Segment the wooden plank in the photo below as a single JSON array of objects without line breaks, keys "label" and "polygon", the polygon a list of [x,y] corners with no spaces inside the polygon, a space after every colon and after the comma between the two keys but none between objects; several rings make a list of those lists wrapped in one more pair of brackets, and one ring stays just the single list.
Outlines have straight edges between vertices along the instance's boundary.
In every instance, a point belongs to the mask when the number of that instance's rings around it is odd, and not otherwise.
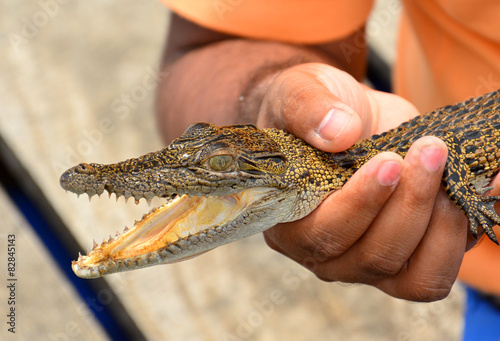
[{"label": "wooden plank", "polygon": [[[138,205],[106,198],[87,200],[65,192],[59,188],[58,179],[64,169],[81,161],[112,162],[158,149],[162,146],[155,129],[153,98],[157,64],[164,41],[167,15],[164,8],[158,2],[108,1],[105,5],[98,1],[59,3],[55,15],[46,14],[48,22],[42,23],[44,9],[38,4],[24,0],[17,2],[18,9],[0,22],[0,31],[9,33],[0,43],[3,52],[0,56],[0,97],[2,105],[0,116],[0,132],[40,186],[81,244],[90,247],[94,238],[106,238],[142,216],[149,209],[145,203]],[[218,249],[187,262],[108,276],[108,281],[143,332],[150,340],[264,340],[289,339],[413,339],[418,340],[435,339],[456,340],[460,338],[462,320],[463,294],[459,287],[445,301],[429,304],[414,304],[391,298],[370,287],[323,283],[291,261],[271,251],[259,235]],[[48,287],[49,293],[57,292],[57,287]],[[23,251],[20,257],[27,258],[31,253]],[[65,303],[57,300],[57,308]],[[22,36],[17,41],[12,34]]]},{"label": "wooden plank", "polygon": [[[92,313],[73,287],[65,278],[36,234],[5,193],[0,186],[0,215],[2,219],[2,228],[0,234],[0,312],[2,319],[0,334],[0,340],[67,340],[71,339],[86,340],[106,340],[107,336],[98,321],[94,319]],[[12,259],[14,264],[12,268]]]}]

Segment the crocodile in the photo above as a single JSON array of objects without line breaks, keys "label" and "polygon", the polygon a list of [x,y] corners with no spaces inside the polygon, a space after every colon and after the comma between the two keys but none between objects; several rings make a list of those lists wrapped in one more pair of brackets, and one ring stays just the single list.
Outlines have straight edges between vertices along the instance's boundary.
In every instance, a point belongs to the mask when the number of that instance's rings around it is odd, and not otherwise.
[{"label": "crocodile", "polygon": [[498,173],[500,166],[500,90],[462,102],[441,108],[406,122],[394,129],[358,142],[346,151],[332,154],[318,150],[288,132],[277,129],[260,129],[251,124],[224,126],[218,126],[208,123],[194,123],[187,128],[183,135],[161,150],[113,164],[82,163],[66,171],[59,180],[63,188],[77,194],[100,195],[105,191],[120,197],[151,200],[154,196],[166,198],[166,204],[152,210],[133,226],[99,244],[94,241],[93,249],[71,264],[76,275],[83,278],[95,278],[108,274],[188,259],[219,246],[263,231],[281,222],[295,221],[309,214],[332,192],[341,188],[356,171],[371,158],[382,151],[392,151],[404,157],[412,143],[423,136],[436,136],[445,142],[449,151],[442,182],[449,198],[468,218],[470,231],[476,238],[483,230],[491,240],[498,244],[493,228],[500,220],[493,206],[500,197],[483,195],[490,189],[489,182]]}]

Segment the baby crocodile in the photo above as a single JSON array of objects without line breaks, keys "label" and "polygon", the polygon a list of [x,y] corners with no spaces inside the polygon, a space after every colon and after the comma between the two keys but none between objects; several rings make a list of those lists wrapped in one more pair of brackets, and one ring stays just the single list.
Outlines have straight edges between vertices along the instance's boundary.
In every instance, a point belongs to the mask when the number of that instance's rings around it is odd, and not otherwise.
[{"label": "baby crocodile", "polygon": [[60,183],[63,188],[78,194],[99,195],[105,190],[120,197],[151,200],[154,196],[167,198],[167,203],[147,214],[131,228],[99,245],[94,242],[94,248],[71,265],[75,273],[82,278],[95,278],[107,274],[186,259],[214,248],[266,230],[278,223],[297,220],[309,214],[332,192],[342,187],[355,171],[375,155],[383,151],[392,151],[404,157],[413,142],[425,135],[437,136],[447,144],[449,153],[443,176],[443,184],[449,197],[468,217],[470,231],[475,237],[481,227],[492,241],[499,244],[491,226],[500,224],[500,219],[493,207],[500,198],[481,196],[492,187],[486,187],[500,168],[500,90],[464,102],[442,108],[404,123],[397,128],[361,141],[344,152],[331,154],[317,150],[298,138],[284,131],[275,129],[259,129],[253,125],[216,126],[208,123],[196,123],[189,126],[183,135],[162,150],[114,164],[80,164],[68,170],[61,176]]}]

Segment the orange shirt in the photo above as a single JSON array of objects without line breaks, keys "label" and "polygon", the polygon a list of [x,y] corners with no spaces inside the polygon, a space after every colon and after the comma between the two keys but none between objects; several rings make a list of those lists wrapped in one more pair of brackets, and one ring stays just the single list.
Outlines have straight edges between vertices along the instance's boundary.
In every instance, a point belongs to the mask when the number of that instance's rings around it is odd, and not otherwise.
[{"label": "orange shirt", "polygon": [[445,105],[468,99],[500,88],[500,2],[496,0],[403,0],[404,5],[399,38],[397,63],[395,69],[394,87],[395,92],[410,100],[423,112]]},{"label": "orange shirt", "polygon": [[370,12],[373,0],[289,0],[283,1],[273,0],[160,0],[178,14],[200,25],[217,31],[240,36],[257,39],[273,40],[291,43],[310,44],[322,43],[338,39],[351,33],[356,29],[363,26]]},{"label": "orange shirt", "polygon": [[[404,5],[402,14],[394,81],[395,92],[413,102],[422,113],[500,88],[500,0],[402,0]],[[202,26],[222,32],[245,37],[303,44],[316,44],[337,40],[352,33],[364,25],[373,4],[373,0],[250,0],[161,0],[180,15]],[[486,238],[466,254],[459,276],[465,282],[484,291],[500,295],[500,249]],[[496,234],[500,236],[499,228]]]}]

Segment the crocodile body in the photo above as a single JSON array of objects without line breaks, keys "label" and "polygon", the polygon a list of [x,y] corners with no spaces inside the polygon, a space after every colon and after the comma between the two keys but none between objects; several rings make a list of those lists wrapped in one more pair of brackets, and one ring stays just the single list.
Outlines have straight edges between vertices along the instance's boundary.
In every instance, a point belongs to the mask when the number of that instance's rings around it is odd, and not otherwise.
[{"label": "crocodile body", "polygon": [[147,214],[131,228],[99,245],[94,242],[94,249],[73,263],[72,268],[79,277],[94,278],[110,273],[129,270],[186,259],[222,245],[268,229],[278,223],[297,220],[312,212],[329,194],[338,189],[368,160],[382,151],[392,151],[404,157],[412,143],[422,136],[437,136],[447,144],[449,151],[442,182],[449,197],[468,217],[470,230],[475,237],[481,229],[498,245],[492,226],[500,223],[500,219],[493,207],[500,198],[483,196],[490,188],[486,186],[500,169],[500,90],[464,102],[438,109],[426,115],[419,116],[385,133],[360,141],[344,152],[331,154],[317,150],[298,138],[284,131],[275,129],[259,129],[252,125],[217,126],[205,123],[197,123],[190,126],[183,135],[162,150],[114,164],[81,164],[70,169],[61,176],[62,187],[78,194],[99,195],[105,191],[129,198],[150,200],[154,196],[167,198],[167,203]]}]

